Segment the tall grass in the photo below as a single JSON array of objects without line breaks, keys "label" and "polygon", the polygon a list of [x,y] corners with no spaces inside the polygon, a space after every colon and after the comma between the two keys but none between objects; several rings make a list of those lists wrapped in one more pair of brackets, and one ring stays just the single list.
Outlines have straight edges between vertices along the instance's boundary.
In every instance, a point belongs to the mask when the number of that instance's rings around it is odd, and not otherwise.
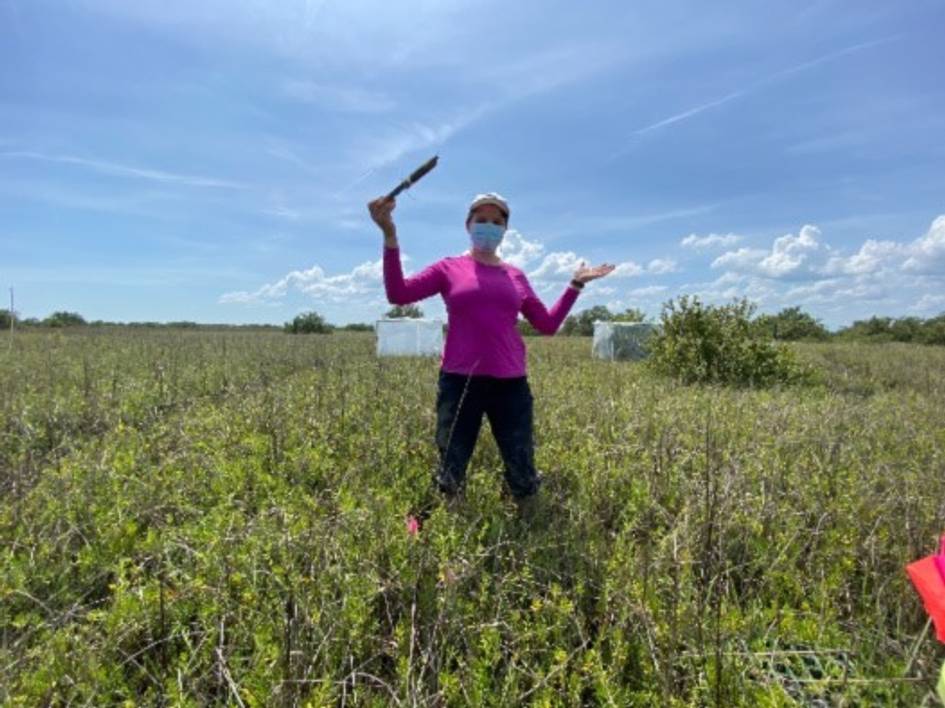
[{"label": "tall grass", "polygon": [[405,515],[432,500],[435,360],[375,360],[371,335],[289,337],[278,333],[112,332],[20,334],[12,350],[0,345],[0,459],[3,489],[0,515],[0,699],[3,703],[322,705],[921,705],[942,660],[902,566],[932,549],[945,524],[941,487],[945,472],[943,350],[908,346],[802,345],[796,353],[820,372],[816,386],[765,390],[688,387],[654,377],[639,365],[593,361],[586,339],[530,339],[530,379],[536,399],[538,463],[548,479],[536,516],[522,520],[501,490],[501,460],[485,429],[472,462],[466,503],[456,510],[438,506],[418,537],[405,533]]}]

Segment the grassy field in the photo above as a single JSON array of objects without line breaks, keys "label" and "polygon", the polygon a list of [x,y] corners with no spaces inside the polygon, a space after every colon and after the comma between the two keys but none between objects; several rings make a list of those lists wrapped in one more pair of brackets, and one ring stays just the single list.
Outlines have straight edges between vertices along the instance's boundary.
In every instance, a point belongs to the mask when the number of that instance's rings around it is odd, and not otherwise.
[{"label": "grassy field", "polygon": [[290,336],[270,333],[102,331],[28,333],[0,341],[0,703],[18,705],[551,705],[730,706],[935,705],[930,693],[942,656],[902,566],[932,551],[945,524],[945,348],[824,344],[797,348],[817,372],[817,384],[777,391],[687,387],[651,375],[642,365],[593,361],[588,339],[530,339],[530,379],[536,400],[538,461],[548,480],[534,518],[520,519],[501,488],[501,461],[485,427],[473,461],[466,505],[452,511],[438,506],[418,537],[405,532],[405,514],[431,499],[436,360],[376,360],[371,335]]}]

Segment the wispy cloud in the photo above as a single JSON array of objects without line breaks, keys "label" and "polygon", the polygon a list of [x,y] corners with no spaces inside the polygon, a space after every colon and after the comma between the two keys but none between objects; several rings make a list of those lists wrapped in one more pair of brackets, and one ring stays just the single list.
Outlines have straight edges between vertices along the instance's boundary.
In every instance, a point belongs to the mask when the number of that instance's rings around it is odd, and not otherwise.
[{"label": "wispy cloud", "polygon": [[[587,79],[623,61],[623,52],[617,46],[602,47],[598,45],[573,45],[535,53],[499,64],[485,65],[462,76],[465,82],[481,82],[490,86],[489,98],[473,105],[462,106],[435,122],[413,122],[396,126],[397,129],[379,137],[373,137],[358,149],[356,162],[365,166],[366,172],[342,191],[346,191],[381,168],[393,163],[410,153],[438,148],[446,144],[455,136],[488,116],[496,114],[525,99],[549,93]],[[500,87],[508,87],[503,93]]]},{"label": "wispy cloud", "polygon": [[176,198],[174,194],[165,191],[149,189],[145,191],[111,190],[93,190],[84,185],[59,184],[46,180],[19,179],[0,179],[0,199],[7,197],[17,200],[21,203],[37,202],[48,207],[112,214],[128,214],[140,217],[157,218],[167,217],[171,213],[167,206]]},{"label": "wispy cloud", "polygon": [[663,222],[689,218],[706,214],[718,209],[719,204],[706,204],[700,206],[681,208],[649,213],[623,216],[611,216],[593,217],[582,219],[580,226],[582,234],[590,231],[599,233],[606,232],[621,232],[630,231]]},{"label": "wispy cloud", "polygon": [[690,118],[712,108],[719,106],[741,97],[748,93],[750,89],[746,89],[733,92],[722,97],[689,109],[638,129],[634,131],[634,135],[642,135]]},{"label": "wispy cloud", "polygon": [[[640,136],[688,119],[704,112],[755,92],[795,74],[803,72],[850,54],[885,44],[898,39],[900,35],[896,35],[852,45],[804,62],[761,78],[740,89],[736,90],[716,99],[698,105],[637,129],[632,135]],[[624,154],[629,148],[625,147],[615,153],[614,157]]]},{"label": "wispy cloud", "polygon": [[471,68],[471,77],[491,87],[506,87],[503,104],[550,92],[588,79],[610,69],[626,60],[627,49],[624,43],[607,43],[599,37],[593,40],[581,42],[575,41],[565,44],[557,43],[551,49],[538,50],[517,58],[506,57],[502,62]]},{"label": "wispy cloud", "polygon": [[291,147],[282,140],[269,139],[266,151],[270,156],[290,163],[294,165],[310,175],[318,175],[323,171],[299,155],[297,150]]},{"label": "wispy cloud", "polygon": [[300,80],[286,80],[282,86],[283,94],[298,101],[316,104],[336,111],[358,113],[385,113],[395,108],[396,102],[385,93],[371,91],[353,86],[338,86]]},{"label": "wispy cloud", "polygon": [[456,134],[479,120],[494,108],[494,104],[487,102],[475,107],[458,111],[454,116],[433,124],[417,122],[399,126],[379,137],[371,137],[356,149],[352,159],[355,164],[363,165],[366,171],[361,177],[342,191],[346,191],[381,168],[392,164],[409,154],[422,151],[428,151],[440,147]]},{"label": "wispy cloud", "polygon": [[197,187],[233,189],[246,189],[247,185],[241,183],[204,176],[181,174],[152,169],[69,155],[51,154],[29,151],[9,151],[0,153],[0,158],[11,159],[32,160],[74,165],[110,175]]}]

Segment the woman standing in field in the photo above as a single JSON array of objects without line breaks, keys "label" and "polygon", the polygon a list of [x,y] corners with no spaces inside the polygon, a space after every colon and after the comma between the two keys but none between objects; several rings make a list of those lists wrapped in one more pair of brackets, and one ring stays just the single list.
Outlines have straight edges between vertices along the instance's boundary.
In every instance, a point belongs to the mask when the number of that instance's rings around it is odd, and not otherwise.
[{"label": "woman standing in field", "polygon": [[534,466],[533,400],[526,377],[526,348],[516,326],[519,312],[542,334],[553,335],[559,328],[586,283],[609,274],[615,266],[579,267],[567,288],[550,310],[545,308],[521,270],[501,260],[497,252],[507,227],[510,214],[508,203],[497,193],[478,195],[469,206],[466,222],[471,248],[466,254],[441,259],[408,279],[403,276],[395,225],[392,216],[396,201],[382,196],[368,204],[371,217],[384,234],[384,282],[389,303],[403,306],[437,294],[443,296],[448,314],[448,331],[441,365],[436,406],[437,418],[436,441],[441,459],[434,479],[440,491],[451,499],[463,490],[467,466],[477,440],[483,414],[487,416],[504,463],[505,479],[517,503],[534,496],[541,480]]}]

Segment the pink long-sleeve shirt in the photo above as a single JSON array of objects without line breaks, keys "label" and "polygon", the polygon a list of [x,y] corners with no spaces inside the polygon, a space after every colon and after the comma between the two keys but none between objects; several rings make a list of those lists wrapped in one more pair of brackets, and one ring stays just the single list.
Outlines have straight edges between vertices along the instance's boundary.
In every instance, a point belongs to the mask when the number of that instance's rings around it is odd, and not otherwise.
[{"label": "pink long-sleeve shirt", "polygon": [[519,312],[542,334],[551,335],[557,331],[577,298],[578,290],[568,287],[549,311],[531,288],[524,273],[510,264],[488,265],[478,262],[469,254],[441,259],[409,278],[403,276],[399,248],[384,248],[384,279],[387,298],[392,304],[406,305],[440,293],[447,308],[449,326],[440,368],[451,373],[486,375],[501,378],[526,376],[526,347],[516,325]]}]

